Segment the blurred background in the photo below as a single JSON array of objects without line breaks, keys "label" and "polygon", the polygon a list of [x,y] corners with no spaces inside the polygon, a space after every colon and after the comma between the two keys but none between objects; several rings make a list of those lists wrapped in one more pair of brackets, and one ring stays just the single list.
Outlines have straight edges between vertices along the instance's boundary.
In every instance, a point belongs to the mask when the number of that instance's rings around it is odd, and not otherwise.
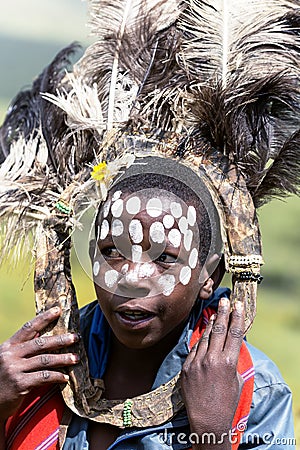
[{"label": "blurred background", "polygon": [[[279,367],[286,381],[293,391],[296,434],[300,449],[300,286],[300,199],[295,197],[291,197],[284,201],[276,200],[262,208],[259,213],[263,238],[265,265],[263,269],[264,280],[259,289],[257,318],[251,331],[248,336],[249,341],[269,355]],[[10,101],[20,89],[26,88],[62,47],[74,41],[80,41],[85,47],[90,41],[88,37],[89,31],[86,25],[86,4],[80,0],[31,0],[27,3],[22,0],[0,0],[1,9],[0,24],[0,124]],[[24,322],[34,316],[33,265],[29,254],[18,265],[6,263],[0,270],[0,342],[9,337]],[[94,299],[93,286],[74,258],[74,278],[80,306]],[[224,281],[229,284],[229,278]]]}]

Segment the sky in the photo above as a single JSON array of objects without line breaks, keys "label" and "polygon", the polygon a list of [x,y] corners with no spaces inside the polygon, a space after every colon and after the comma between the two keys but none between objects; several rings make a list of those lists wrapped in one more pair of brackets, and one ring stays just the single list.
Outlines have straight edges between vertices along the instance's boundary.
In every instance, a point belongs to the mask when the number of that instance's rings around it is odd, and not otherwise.
[{"label": "sky", "polygon": [[87,25],[87,3],[81,0],[0,0],[1,11],[0,20],[0,116],[3,120],[3,114],[9,102],[17,93],[21,89],[30,85],[32,81],[53,58],[58,51],[63,47],[74,41],[78,41],[85,45],[89,42],[89,29]]}]

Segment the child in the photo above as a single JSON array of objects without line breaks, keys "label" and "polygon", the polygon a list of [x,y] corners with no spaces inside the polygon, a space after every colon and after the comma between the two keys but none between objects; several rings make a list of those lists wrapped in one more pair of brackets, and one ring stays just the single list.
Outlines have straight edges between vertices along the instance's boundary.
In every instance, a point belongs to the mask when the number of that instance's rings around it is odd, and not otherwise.
[{"label": "child", "polygon": [[[299,179],[299,127],[296,122],[299,100],[297,67],[299,10],[291,4],[261,6],[240,2],[227,14],[214,2],[153,2],[143,1],[130,11],[130,2],[108,2],[100,0],[91,2],[93,32],[99,37],[69,73],[64,72],[73,47],[63,50],[35,82],[31,91],[17,97],[1,130],[2,155],[7,156],[1,167],[0,215],[10,220],[4,245],[6,250],[36,228],[37,269],[35,280],[38,313],[58,302],[61,309],[48,309],[27,324],[1,347],[1,376],[0,417],[7,436],[1,442],[9,448],[118,449],[215,449],[280,448],[292,434],[290,392],[273,363],[242,340],[255,316],[256,288],[261,279],[262,252],[256,208],[274,194],[294,193]],[[89,248],[97,301],[81,310],[81,338],[76,332],[76,310],[68,260],[70,235],[87,207],[96,206],[95,237]],[[233,293],[217,289],[225,269],[233,274]],[[43,335],[45,327],[53,323],[56,336]],[[64,402],[59,391],[48,386],[60,383]]]},{"label": "child", "polygon": [[[90,250],[97,301],[82,310],[82,333],[85,339],[92,378],[104,379],[104,395],[107,400],[134,398],[158,389],[160,385],[165,385],[182,370],[181,387],[184,406],[158,426],[151,426],[158,414],[166,412],[169,399],[165,398],[163,411],[156,409],[154,401],[151,409],[140,408],[139,414],[150,421],[147,426],[125,428],[86,420],[75,415],[69,418],[63,448],[141,448],[165,448],[168,442],[178,448],[230,448],[239,441],[239,430],[234,430],[233,422],[238,403],[245,416],[250,413],[246,398],[252,398],[252,407],[244,439],[246,447],[253,443],[252,448],[274,448],[273,437],[292,437],[290,391],[281,379],[275,366],[262,354],[243,342],[244,324],[244,308],[242,302],[237,302],[231,314],[227,290],[216,290],[224,271],[219,255],[221,242],[215,236],[210,221],[214,205],[203,184],[199,180],[197,193],[180,180],[159,174],[142,173],[138,176],[128,175],[111,189],[107,200],[99,209],[96,225],[96,241],[91,242]],[[54,308],[38,316],[20,330],[1,347],[1,416],[2,424],[20,408],[32,390],[56,383],[64,383],[67,377],[59,368],[78,363],[78,355],[66,350],[79,338],[73,335],[37,337],[44,328],[59,316],[61,310]],[[34,429],[35,420],[32,416],[27,424]],[[241,424],[245,426],[247,419],[240,414]],[[199,342],[199,327],[201,331],[209,320]],[[58,355],[55,351],[64,347],[66,352]],[[153,167],[154,157],[146,162]],[[258,421],[263,417],[264,421],[261,428]],[[264,403],[265,394],[270,399]],[[46,435],[51,435],[50,425]],[[165,169],[169,162],[162,162]],[[254,363],[254,372],[252,368],[251,356]],[[6,448],[2,437],[2,448]]]}]

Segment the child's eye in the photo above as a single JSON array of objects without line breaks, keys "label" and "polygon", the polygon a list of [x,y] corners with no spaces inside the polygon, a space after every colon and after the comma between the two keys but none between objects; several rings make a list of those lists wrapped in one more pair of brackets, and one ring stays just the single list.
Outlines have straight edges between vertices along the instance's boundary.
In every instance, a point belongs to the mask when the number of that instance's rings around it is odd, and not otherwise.
[{"label": "child's eye", "polygon": [[112,246],[111,247],[107,247],[101,250],[101,252],[105,259],[106,258],[123,258],[122,254],[115,248],[117,247]]},{"label": "child's eye", "polygon": [[177,257],[174,256],[167,253],[163,253],[155,260],[158,262],[164,263],[167,264],[172,264],[176,262],[177,261]]}]

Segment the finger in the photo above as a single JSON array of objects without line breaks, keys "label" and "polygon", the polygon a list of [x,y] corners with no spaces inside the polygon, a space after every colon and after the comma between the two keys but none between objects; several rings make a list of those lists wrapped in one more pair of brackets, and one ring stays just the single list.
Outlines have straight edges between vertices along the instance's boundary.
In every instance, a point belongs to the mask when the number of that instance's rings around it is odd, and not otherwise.
[{"label": "finger", "polygon": [[32,373],[23,374],[22,389],[20,393],[25,394],[29,392],[34,388],[40,387],[44,385],[50,384],[61,383],[65,383],[69,381],[69,376],[63,373],[58,371],[46,370],[43,370]]},{"label": "finger", "polygon": [[244,331],[245,323],[245,319],[244,306],[242,302],[238,301],[234,305],[233,310],[231,314],[231,321],[225,345],[224,350],[232,362],[233,364],[237,364],[239,356],[240,350],[243,340]]},{"label": "finger", "polygon": [[195,350],[194,357],[200,358],[200,359],[204,357],[206,355],[208,348],[210,344],[209,343],[211,338],[211,334],[217,315],[213,314],[210,318],[208,323],[198,343],[194,346]]},{"label": "finger", "polygon": [[228,328],[230,313],[230,301],[226,298],[222,298],[219,303],[217,317],[214,323],[212,328],[211,333],[209,344],[209,351],[213,353],[215,352],[219,352],[223,351],[224,346],[226,339]]},{"label": "finger", "polygon": [[63,354],[44,354],[37,356],[32,357],[22,361],[22,370],[24,373],[33,372],[44,370],[50,370],[53,368],[69,366],[77,364],[80,360],[79,354],[71,353],[67,353]]},{"label": "finger", "polygon": [[10,339],[10,343],[15,344],[28,341],[32,339],[40,332],[60,316],[62,310],[58,307],[54,307],[40,314],[30,321],[26,322],[21,329],[16,332]]},{"label": "finger", "polygon": [[64,334],[52,336],[40,336],[30,340],[30,341],[20,344],[18,354],[21,357],[28,357],[32,356],[39,355],[46,352],[51,351],[62,349],[70,346],[79,340],[78,334],[74,333],[67,333],[69,334]]}]

